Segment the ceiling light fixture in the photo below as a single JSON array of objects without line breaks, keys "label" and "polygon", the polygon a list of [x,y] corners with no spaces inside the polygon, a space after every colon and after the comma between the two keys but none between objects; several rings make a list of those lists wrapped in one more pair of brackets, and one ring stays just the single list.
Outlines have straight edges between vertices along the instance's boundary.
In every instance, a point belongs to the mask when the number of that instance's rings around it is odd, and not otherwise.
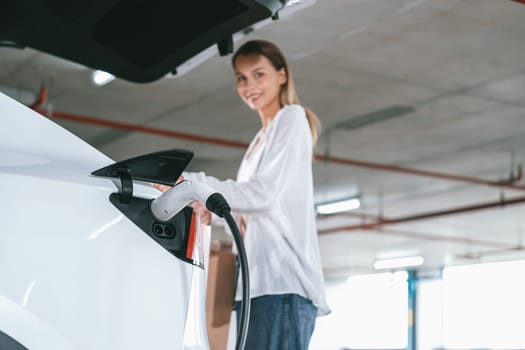
[{"label": "ceiling light fixture", "polygon": [[316,210],[318,214],[330,214],[347,211],[358,209],[360,206],[360,202],[359,198],[352,198],[341,200],[316,205]]},{"label": "ceiling light fixture", "polygon": [[93,83],[98,86],[102,86],[107,84],[115,79],[115,76],[111,74],[104,71],[98,70],[96,70],[92,72],[91,78]]},{"label": "ceiling light fixture", "polygon": [[301,1],[299,0],[289,0],[286,4],[286,6],[291,6],[300,4]]},{"label": "ceiling light fixture", "polygon": [[383,269],[391,269],[409,267],[422,265],[425,259],[421,256],[413,256],[411,257],[406,257],[386,259],[376,260],[374,263],[374,268],[378,270]]}]

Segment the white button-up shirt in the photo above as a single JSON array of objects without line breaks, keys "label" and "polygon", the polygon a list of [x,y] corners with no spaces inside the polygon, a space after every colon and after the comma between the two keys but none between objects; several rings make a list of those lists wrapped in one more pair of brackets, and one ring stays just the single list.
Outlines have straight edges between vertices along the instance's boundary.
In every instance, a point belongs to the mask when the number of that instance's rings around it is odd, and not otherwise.
[{"label": "white button-up shirt", "polygon": [[[244,216],[247,220],[244,242],[247,254],[250,274],[250,294],[252,298],[264,295],[270,295],[294,293],[311,300],[318,310],[318,315],[324,315],[330,312],[326,299],[315,219],[313,191],[312,160],[312,138],[304,108],[298,105],[285,105],[268,125],[256,135],[247,151],[239,169],[236,181],[232,180],[221,181],[203,173],[183,173],[184,179],[204,182],[223,195],[230,205],[234,214]],[[241,283],[237,289],[236,301],[241,299]]]}]

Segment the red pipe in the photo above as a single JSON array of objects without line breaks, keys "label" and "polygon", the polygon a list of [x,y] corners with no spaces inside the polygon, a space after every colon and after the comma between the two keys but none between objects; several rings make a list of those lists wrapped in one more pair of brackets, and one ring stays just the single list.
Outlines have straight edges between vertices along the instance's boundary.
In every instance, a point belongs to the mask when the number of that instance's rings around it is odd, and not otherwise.
[{"label": "red pipe", "polygon": [[43,105],[47,102],[47,88],[43,85],[42,85],[39,91],[39,94],[37,98],[28,108],[35,109]]},{"label": "red pipe", "polygon": [[[133,124],[108,120],[87,116],[77,115],[61,112],[52,112],[50,118],[59,119],[125,130],[150,134],[160,136],[173,137],[198,142],[230,147],[246,149],[248,147],[248,143],[212,137],[167,130],[159,128],[149,127]],[[322,161],[371,169],[383,171],[395,172],[412,175],[437,178],[444,180],[456,181],[473,184],[512,189],[515,190],[525,191],[525,186],[516,185],[512,183],[518,179],[511,182],[501,182],[491,181],[463,176],[447,174],[415,169],[351,159],[335,157],[330,157],[319,154],[315,154],[315,159]],[[46,110],[36,109],[41,114],[46,115]],[[521,171],[518,176],[521,180]]]},{"label": "red pipe", "polygon": [[181,132],[172,131],[160,128],[150,127],[102,119],[92,117],[88,116],[76,115],[60,112],[52,112],[50,116],[46,114],[46,111],[41,109],[36,109],[36,111],[43,115],[56,119],[71,121],[100,126],[131,131],[138,132],[160,136],[164,136],[188,140],[198,142],[218,145],[237,148],[247,148],[249,144],[241,142],[218,138],[198,135]]},{"label": "red pipe", "polygon": [[[487,251],[475,252],[464,254],[456,254],[455,257],[461,259],[479,260],[485,256],[490,255],[499,255],[516,252],[520,252],[525,250],[525,247],[519,245],[517,246],[508,246],[503,248],[492,250]],[[330,273],[336,273],[340,272],[346,275],[353,269],[358,269],[366,272],[370,270],[369,274],[375,270],[371,266],[365,265],[367,266],[342,266],[325,268],[324,271]]]},{"label": "red pipe", "polygon": [[[433,241],[444,241],[454,243],[470,245],[473,244],[481,246],[495,247],[500,248],[507,249],[510,244],[494,241],[480,240],[468,238],[454,237],[442,235],[426,234],[404,231],[386,229],[383,227],[374,229],[366,229],[368,234],[385,234],[395,236],[407,237],[413,239]],[[366,220],[372,218],[378,221],[378,216],[364,213],[344,212],[340,214],[344,214]],[[389,220],[384,218],[382,219],[387,221]],[[331,216],[339,214],[331,214]]]},{"label": "red pipe", "polygon": [[[512,249],[513,247],[506,243],[495,241],[483,240],[459,237],[455,237],[432,234],[426,234],[404,231],[385,229],[383,228],[379,231],[372,231],[368,233],[374,234],[403,237],[420,240],[432,241],[449,242],[457,244],[474,245],[502,249]],[[220,251],[231,251],[232,247],[232,242],[226,241],[216,241],[216,249]]]},{"label": "red pipe", "polygon": [[411,216],[389,219],[385,219],[370,223],[337,227],[327,229],[319,230],[318,234],[326,234],[344,231],[363,230],[368,230],[375,229],[382,226],[433,218],[444,216],[488,209],[524,203],[525,201],[525,197],[518,197],[508,200],[503,200],[456,208],[440,211],[419,214]]},{"label": "red pipe", "polygon": [[499,255],[516,252],[524,251],[525,247],[521,246],[522,245],[518,245],[516,246],[512,246],[505,248],[497,249],[488,251],[474,252],[462,254],[455,254],[456,258],[471,259],[477,259],[475,260],[482,258],[483,256],[494,255]]},{"label": "red pipe", "polygon": [[443,241],[460,244],[484,246],[494,248],[506,249],[510,249],[511,246],[507,243],[495,241],[483,240],[467,238],[459,237],[446,236],[442,235],[417,233],[413,232],[395,230],[385,229],[381,228],[381,230],[370,232],[381,235],[382,234],[392,236],[407,237],[413,239],[433,241],[438,241],[443,242]]},{"label": "red pipe", "polygon": [[[318,154],[314,155],[317,160],[359,167],[385,171],[402,173],[410,175],[414,175],[437,178],[447,180],[463,182],[480,185],[509,188],[516,190],[525,190],[525,186],[515,185],[508,182],[502,182],[490,181],[458,175],[454,175],[409,168],[402,167],[391,165],[383,164],[351,159],[334,157],[329,157]],[[518,175],[521,179],[521,170]]]}]

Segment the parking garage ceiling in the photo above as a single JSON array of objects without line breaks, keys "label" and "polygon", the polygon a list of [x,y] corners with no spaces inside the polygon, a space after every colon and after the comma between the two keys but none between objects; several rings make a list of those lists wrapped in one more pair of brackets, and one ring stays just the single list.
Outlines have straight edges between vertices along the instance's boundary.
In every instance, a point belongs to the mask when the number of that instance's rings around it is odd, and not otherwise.
[{"label": "parking garage ceiling", "polygon": [[[358,210],[341,214],[317,216],[325,274],[335,277],[371,271],[374,259],[420,254],[426,258],[421,270],[433,270],[447,265],[478,261],[504,260],[525,257],[521,247],[525,232],[525,185],[521,170],[525,154],[525,6],[520,1],[500,0],[319,0],[312,5],[241,36],[233,46],[253,38],[262,38],[277,42],[290,60],[301,100],[318,114],[323,124],[323,132],[317,145],[314,166],[316,202],[324,202],[338,198],[358,196],[362,203]],[[92,69],[33,49],[4,48],[0,48],[0,89],[30,105],[38,100],[41,87],[45,87],[45,99],[37,106],[42,112],[116,160],[168,148],[186,148],[196,152],[189,170],[202,170],[221,178],[234,177],[246,145],[258,130],[259,118],[245,107],[236,94],[228,56],[212,55],[188,73],[165,77],[148,84],[130,82],[119,78],[102,87],[94,86],[90,79]]]}]

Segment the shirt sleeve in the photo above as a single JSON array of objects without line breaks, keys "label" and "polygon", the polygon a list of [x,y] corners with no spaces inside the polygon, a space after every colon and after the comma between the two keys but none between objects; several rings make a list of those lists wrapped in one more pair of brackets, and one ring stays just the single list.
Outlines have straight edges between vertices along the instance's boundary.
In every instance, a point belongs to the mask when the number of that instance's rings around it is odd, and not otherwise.
[{"label": "shirt sleeve", "polygon": [[283,187],[296,172],[292,171],[297,167],[297,162],[301,160],[300,153],[306,148],[311,146],[311,138],[308,124],[303,107],[298,106],[289,106],[276,121],[275,130],[269,135],[261,161],[256,172],[249,181],[239,182],[230,179],[223,181],[211,176],[207,176],[203,173],[183,173],[184,178],[193,181],[201,181],[207,184],[225,197],[233,211],[242,214],[254,215],[267,213],[271,208]]}]

